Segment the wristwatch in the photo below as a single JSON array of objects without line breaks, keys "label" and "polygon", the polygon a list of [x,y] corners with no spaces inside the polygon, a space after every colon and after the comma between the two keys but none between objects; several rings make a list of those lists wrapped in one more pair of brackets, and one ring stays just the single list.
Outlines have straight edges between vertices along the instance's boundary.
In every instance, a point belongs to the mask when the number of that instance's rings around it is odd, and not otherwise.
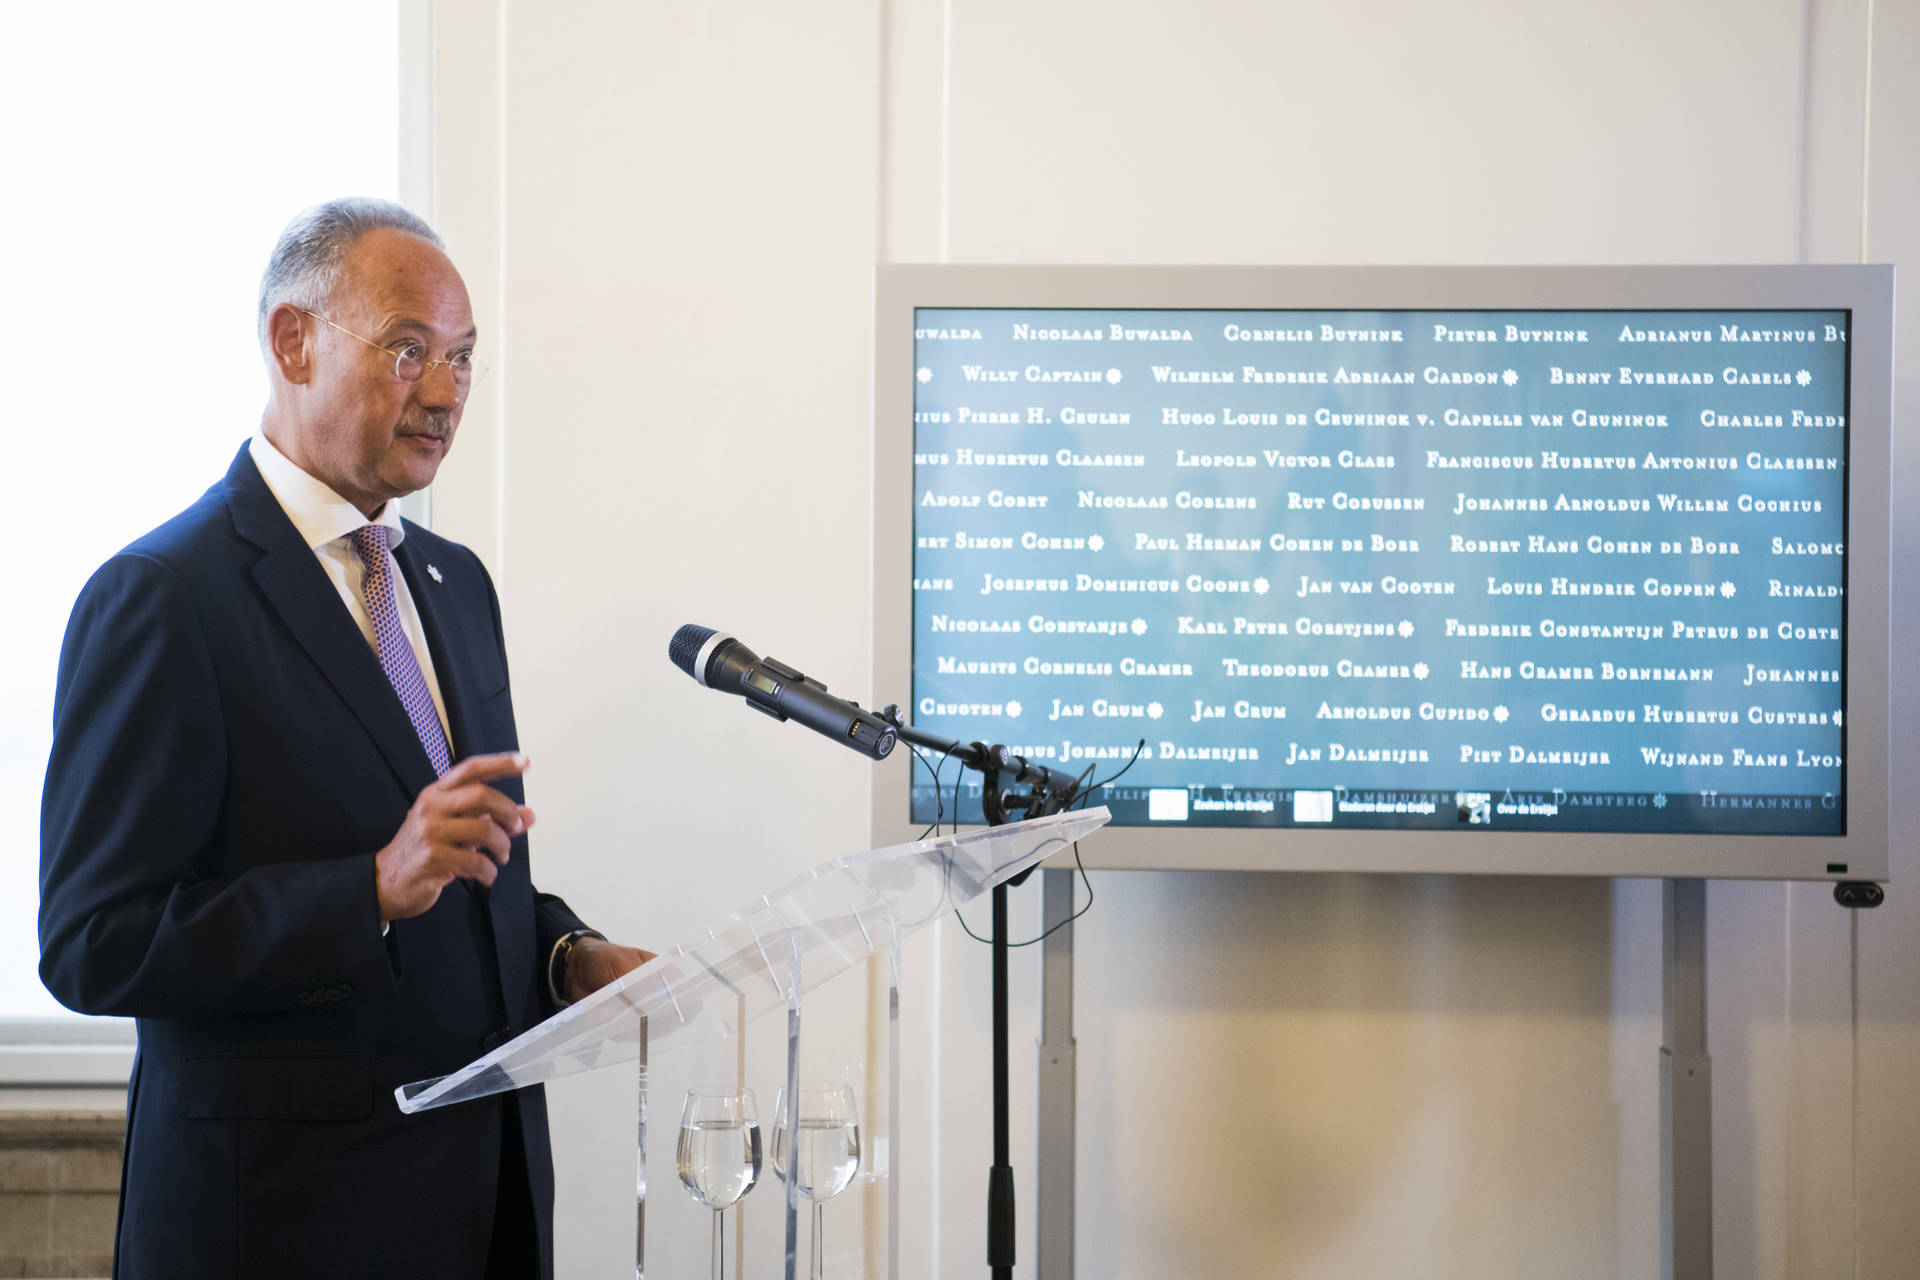
[{"label": "wristwatch", "polygon": [[556,1006],[565,1007],[573,1002],[565,997],[567,966],[571,953],[580,939],[589,937],[606,942],[605,935],[591,929],[578,929],[563,935],[555,944],[551,952],[547,972],[549,993]]}]

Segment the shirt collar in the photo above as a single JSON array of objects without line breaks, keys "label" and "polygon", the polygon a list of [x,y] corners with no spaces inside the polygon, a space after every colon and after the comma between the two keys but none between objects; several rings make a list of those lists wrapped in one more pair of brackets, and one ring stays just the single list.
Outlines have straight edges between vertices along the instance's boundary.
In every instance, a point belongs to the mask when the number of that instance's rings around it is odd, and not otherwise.
[{"label": "shirt collar", "polygon": [[[286,457],[262,432],[256,431],[250,442],[250,455],[266,484],[308,547],[314,550],[348,534],[370,522],[358,508]],[[390,529],[389,547],[397,547],[405,536],[397,502],[389,499],[374,522]]]}]

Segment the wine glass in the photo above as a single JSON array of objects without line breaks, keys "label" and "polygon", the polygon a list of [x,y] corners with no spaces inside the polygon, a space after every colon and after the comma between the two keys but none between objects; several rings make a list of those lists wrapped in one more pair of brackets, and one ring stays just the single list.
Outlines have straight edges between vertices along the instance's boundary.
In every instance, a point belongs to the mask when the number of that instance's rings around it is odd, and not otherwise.
[{"label": "wine glass", "polygon": [[[861,1153],[858,1119],[853,1092],[847,1085],[833,1082],[801,1082],[797,1088],[797,1124],[790,1124],[789,1100],[783,1088],[777,1102],[773,1148],[776,1173],[785,1181],[791,1169],[797,1193],[812,1203],[810,1280],[822,1280],[824,1264],[822,1225],[823,1202],[846,1190],[858,1169]],[[795,1151],[787,1150],[791,1140]]]},{"label": "wine glass", "polygon": [[714,1211],[712,1280],[724,1280],[724,1212],[752,1189],[762,1170],[762,1146],[753,1092],[747,1089],[722,1086],[690,1089],[684,1102],[675,1162],[680,1180],[694,1198]]}]

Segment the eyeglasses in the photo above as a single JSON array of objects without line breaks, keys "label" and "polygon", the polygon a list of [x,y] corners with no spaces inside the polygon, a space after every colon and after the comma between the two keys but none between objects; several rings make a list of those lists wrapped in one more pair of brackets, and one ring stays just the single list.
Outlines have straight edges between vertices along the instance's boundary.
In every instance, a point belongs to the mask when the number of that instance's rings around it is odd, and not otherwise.
[{"label": "eyeglasses", "polygon": [[484,377],[487,367],[474,363],[472,350],[459,350],[440,360],[428,359],[425,345],[415,340],[406,340],[392,347],[383,346],[351,330],[312,310],[301,308],[304,313],[392,358],[394,376],[406,382],[420,382],[433,368],[445,366],[449,370],[457,386],[466,389]]}]

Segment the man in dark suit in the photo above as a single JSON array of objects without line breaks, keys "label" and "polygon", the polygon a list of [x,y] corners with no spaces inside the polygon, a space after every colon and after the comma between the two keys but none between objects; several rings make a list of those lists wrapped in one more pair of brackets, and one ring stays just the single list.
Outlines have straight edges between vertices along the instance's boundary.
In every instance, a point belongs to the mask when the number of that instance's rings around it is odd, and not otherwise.
[{"label": "man in dark suit", "polygon": [[428,485],[452,443],[474,374],[474,317],[461,278],[424,222],[384,201],[338,201],[301,215],[282,236],[261,286],[260,327],[272,388],[260,431],[198,503],[114,556],[88,583],[73,611],[59,664],[53,745],[43,801],[40,927],[43,981],[70,1008],[139,1019],[116,1260],[117,1277],[550,1277],[553,1179],[543,1098],[537,1088],[402,1117],[394,1087],[451,1071],[650,957],[603,940],[529,879],[524,794],[497,597],[473,553],[397,516],[395,499]]}]

